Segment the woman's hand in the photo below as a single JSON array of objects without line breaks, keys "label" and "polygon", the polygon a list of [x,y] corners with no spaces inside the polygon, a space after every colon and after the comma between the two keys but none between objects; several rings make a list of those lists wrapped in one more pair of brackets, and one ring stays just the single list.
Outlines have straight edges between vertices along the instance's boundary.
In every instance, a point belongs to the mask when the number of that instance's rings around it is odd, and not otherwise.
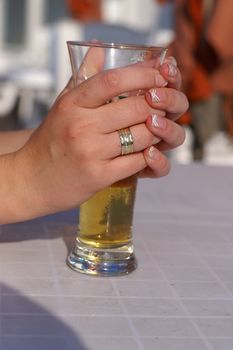
[{"label": "woman's hand", "polygon": [[[149,166],[141,171],[139,175],[143,177],[160,177],[165,175],[169,172],[170,166],[168,158],[162,152],[176,148],[184,142],[185,134],[183,127],[175,122],[188,108],[188,102],[186,96],[180,91],[181,85],[181,75],[174,57],[168,57],[160,67],[158,67],[158,63],[150,62],[142,62],[140,66],[157,68],[155,77],[154,88],[147,92],[145,96],[148,103],[151,107],[151,114],[146,122],[148,129],[157,138],[154,138],[154,143],[156,147],[150,147],[145,150],[144,155],[148,165]],[[89,63],[88,71],[93,71],[97,73],[101,71],[103,58],[100,54],[100,51],[96,52],[88,51],[88,65]],[[144,122],[141,126],[137,125],[137,129],[141,128],[141,135],[144,131]],[[73,85],[71,80],[66,89],[67,92]],[[135,137],[142,137],[144,136],[138,136],[139,131]],[[97,52],[100,57],[96,58]]]},{"label": "woman's hand", "polygon": [[[4,221],[18,221],[76,207],[89,198],[95,193],[113,183],[136,173],[158,176],[165,175],[168,171],[167,160],[159,150],[156,157],[150,153],[152,145],[157,144],[157,149],[169,149],[181,143],[184,137],[182,129],[170,119],[166,119],[166,128],[155,128],[151,123],[157,114],[163,117],[168,113],[173,120],[187,109],[187,98],[175,88],[178,78],[168,84],[175,84],[174,88],[164,87],[165,81],[159,71],[151,67],[133,65],[128,67],[99,72],[76,87],[68,86],[59,97],[43,122],[21,149],[4,157],[4,167],[8,170],[6,192],[5,212]],[[132,96],[110,104],[105,102],[127,91],[146,90],[154,89],[157,85],[159,91],[164,93],[166,98],[158,102],[152,101],[150,95]],[[134,153],[125,156],[121,156],[121,145],[118,130],[129,126],[134,139]],[[165,77],[167,72],[162,72]]]}]

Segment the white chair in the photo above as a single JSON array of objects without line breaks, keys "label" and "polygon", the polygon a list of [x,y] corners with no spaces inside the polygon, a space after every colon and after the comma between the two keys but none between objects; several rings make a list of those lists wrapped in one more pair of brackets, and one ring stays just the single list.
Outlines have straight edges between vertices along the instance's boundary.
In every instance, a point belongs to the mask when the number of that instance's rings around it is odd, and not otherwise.
[{"label": "white chair", "polygon": [[17,87],[13,83],[9,81],[5,81],[0,83],[0,118],[3,118],[7,116],[13,109],[16,103],[18,96],[18,91]]}]

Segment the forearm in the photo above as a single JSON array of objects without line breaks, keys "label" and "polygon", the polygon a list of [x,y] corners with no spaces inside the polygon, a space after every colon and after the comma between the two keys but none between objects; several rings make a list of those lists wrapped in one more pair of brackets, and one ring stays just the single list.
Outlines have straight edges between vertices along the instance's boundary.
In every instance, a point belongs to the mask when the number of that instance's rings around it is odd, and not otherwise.
[{"label": "forearm", "polygon": [[0,155],[0,224],[10,223],[12,219],[15,215],[17,216],[18,209],[17,208],[18,196],[15,192],[15,181],[13,180],[16,176],[14,162],[14,153],[9,153],[11,154]]},{"label": "forearm", "polygon": [[23,167],[18,169],[17,168],[17,152],[1,155],[0,156],[0,224],[4,224],[19,221],[24,217],[25,207],[27,200],[23,194],[23,192],[27,190],[22,180],[24,176],[23,171]]},{"label": "forearm", "polygon": [[28,140],[34,130],[35,129],[24,129],[26,130],[10,131],[5,131],[0,132],[0,155],[14,152],[21,148]]},{"label": "forearm", "polygon": [[30,145],[30,140],[26,145],[17,151],[6,154],[0,155],[0,224],[5,224],[28,220],[40,216],[51,213],[51,209],[47,207],[44,201],[44,193],[47,193],[48,187],[44,190],[44,186],[40,185],[42,181],[39,173],[47,169],[46,165],[37,166],[38,161],[37,153]]}]

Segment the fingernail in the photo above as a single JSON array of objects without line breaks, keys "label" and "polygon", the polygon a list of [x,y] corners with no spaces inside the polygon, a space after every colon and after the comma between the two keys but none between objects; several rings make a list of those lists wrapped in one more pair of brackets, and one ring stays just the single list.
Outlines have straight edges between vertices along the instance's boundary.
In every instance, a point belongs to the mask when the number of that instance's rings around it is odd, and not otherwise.
[{"label": "fingernail", "polygon": [[169,76],[174,77],[177,73],[177,69],[172,63],[168,63],[168,72]]},{"label": "fingernail", "polygon": [[168,83],[164,78],[162,75],[158,74],[156,74],[155,79],[155,85],[158,87],[163,87],[167,85]]},{"label": "fingernail", "polygon": [[160,138],[156,137],[154,137],[153,145],[159,144],[158,143],[162,140]]},{"label": "fingernail", "polygon": [[161,117],[155,114],[153,114],[152,117],[152,126],[156,128],[159,128],[164,129],[166,126],[166,119],[163,117]]},{"label": "fingernail", "polygon": [[153,103],[158,103],[166,100],[166,95],[164,91],[160,89],[150,89],[149,92],[150,95]]},{"label": "fingernail", "polygon": [[166,61],[169,62],[170,62],[176,67],[177,67],[177,63],[176,59],[172,56],[169,56]]},{"label": "fingernail", "polygon": [[155,160],[159,158],[159,151],[153,146],[151,146],[148,150],[148,154],[149,158],[150,158]]}]

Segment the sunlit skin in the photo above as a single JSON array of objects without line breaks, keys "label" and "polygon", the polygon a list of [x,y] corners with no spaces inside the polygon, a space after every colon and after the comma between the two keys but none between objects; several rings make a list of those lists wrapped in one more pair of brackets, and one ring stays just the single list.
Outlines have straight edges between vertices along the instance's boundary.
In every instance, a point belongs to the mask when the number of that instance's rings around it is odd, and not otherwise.
[{"label": "sunlit skin", "polygon": [[[0,206],[0,223],[15,222],[76,207],[85,201],[98,191],[120,180],[137,173],[141,176],[160,177],[168,174],[170,167],[168,159],[162,151],[174,148],[181,144],[184,140],[184,129],[174,121],[188,109],[188,101],[184,94],[180,91],[181,77],[173,59],[168,59],[160,68],[131,66],[103,72],[99,72],[76,87],[70,82],[57,99],[38,129],[0,134],[0,181],[1,185],[0,192],[1,199]],[[147,91],[156,88],[156,83],[165,81],[169,83],[165,87],[157,86],[156,91],[164,97],[160,102],[152,101],[150,92],[143,96],[132,96],[114,103],[104,103],[126,91],[133,91],[140,89]],[[125,127],[129,127],[133,136],[135,153],[122,157],[118,130]],[[155,114],[165,119],[165,127],[154,127],[151,116]]]}]

